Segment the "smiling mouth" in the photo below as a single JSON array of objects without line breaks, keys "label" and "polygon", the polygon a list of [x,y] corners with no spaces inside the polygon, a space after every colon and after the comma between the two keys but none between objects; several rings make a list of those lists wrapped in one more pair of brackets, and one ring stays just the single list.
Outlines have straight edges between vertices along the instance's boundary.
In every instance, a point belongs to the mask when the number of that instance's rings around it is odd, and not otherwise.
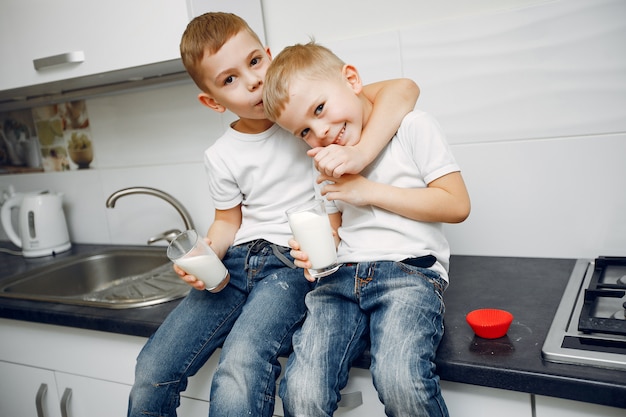
[{"label": "smiling mouth", "polygon": [[337,136],[333,142],[335,144],[341,144],[340,142],[343,137],[344,132],[345,133],[346,126],[344,123],[344,125]]}]

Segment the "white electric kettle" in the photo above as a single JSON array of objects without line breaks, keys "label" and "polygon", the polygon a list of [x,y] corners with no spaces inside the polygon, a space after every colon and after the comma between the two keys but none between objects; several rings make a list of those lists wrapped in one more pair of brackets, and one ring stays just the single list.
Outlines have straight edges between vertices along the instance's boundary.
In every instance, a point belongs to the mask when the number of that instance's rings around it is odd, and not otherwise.
[{"label": "white electric kettle", "polygon": [[[14,244],[22,248],[23,257],[38,257],[51,255],[71,249],[71,245],[65,217],[62,206],[62,195],[44,191],[32,193],[16,194],[5,201],[0,211],[0,220],[7,235]],[[18,233],[14,230],[11,213],[13,208],[19,208],[18,223]]]}]

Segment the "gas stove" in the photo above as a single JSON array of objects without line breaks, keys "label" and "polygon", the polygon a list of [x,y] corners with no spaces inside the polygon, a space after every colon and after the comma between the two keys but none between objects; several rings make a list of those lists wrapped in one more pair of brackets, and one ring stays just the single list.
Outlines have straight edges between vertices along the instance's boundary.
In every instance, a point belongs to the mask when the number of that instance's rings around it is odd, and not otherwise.
[{"label": "gas stove", "polygon": [[626,321],[624,313],[626,309],[626,257],[599,257],[594,260],[580,259],[576,263],[543,346],[542,353],[545,360],[553,362],[579,364],[615,369],[626,370]]}]

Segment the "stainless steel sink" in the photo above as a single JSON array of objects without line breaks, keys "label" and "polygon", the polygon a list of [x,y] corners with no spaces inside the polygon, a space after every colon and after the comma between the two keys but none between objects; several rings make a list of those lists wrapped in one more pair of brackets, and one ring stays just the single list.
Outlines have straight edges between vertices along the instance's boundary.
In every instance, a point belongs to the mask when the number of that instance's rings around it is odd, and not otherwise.
[{"label": "stainless steel sink", "polygon": [[170,262],[163,251],[135,249],[121,250],[116,249],[96,254],[74,255],[47,266],[43,266],[0,281],[0,297],[20,299],[46,301],[77,305],[84,305],[118,309],[140,307],[161,303],[183,297],[189,292],[190,286],[180,280],[173,270]]}]

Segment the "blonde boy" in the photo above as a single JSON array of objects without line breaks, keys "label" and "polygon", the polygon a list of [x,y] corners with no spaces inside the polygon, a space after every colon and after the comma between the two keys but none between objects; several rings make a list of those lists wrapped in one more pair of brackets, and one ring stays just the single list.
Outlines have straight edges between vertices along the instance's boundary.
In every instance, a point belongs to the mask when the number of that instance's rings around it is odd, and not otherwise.
[{"label": "blonde boy", "polygon": [[[338,258],[343,264],[337,272],[320,280],[306,298],[308,313],[303,326],[293,335],[294,352],[290,357],[280,390],[286,416],[330,416],[336,410],[340,390],[346,385],[351,363],[362,353],[370,340],[371,368],[375,386],[389,416],[448,416],[434,365],[435,354],[443,333],[443,293],[448,283],[449,246],[442,231],[442,222],[455,223],[463,221],[469,214],[470,202],[459,168],[436,121],[426,113],[416,110],[406,115],[393,139],[360,175],[345,175],[337,179],[321,174],[319,181],[331,181],[322,188],[322,194],[334,201],[342,215],[339,237]],[[264,102],[267,116],[311,146],[324,146],[339,137],[342,144],[354,146],[359,143],[362,129],[371,122],[373,104],[363,93],[361,81],[357,69],[343,62],[325,47],[310,43],[286,48],[274,60],[267,72]],[[292,241],[292,253],[299,267],[310,267],[305,253]]]},{"label": "blonde boy", "polygon": [[[190,22],[181,40],[181,54],[185,67],[200,90],[199,102],[217,112],[231,111],[239,117],[205,153],[204,158],[215,208],[215,220],[209,229],[207,239],[230,271],[230,283],[219,293],[204,291],[202,282],[178,269],[182,278],[195,288],[172,312],[146,344],[137,360],[136,375],[129,402],[129,416],[150,415],[175,416],[180,400],[180,392],[186,389],[188,378],[196,373],[220,345],[220,361],[212,382],[209,407],[211,416],[271,416],[273,412],[276,380],[280,373],[279,356],[289,354],[293,331],[300,325],[305,313],[304,296],[311,288],[294,265],[287,246],[290,232],[284,211],[291,206],[314,198],[314,169],[306,147],[265,117],[262,96],[265,74],[270,62],[269,49],[264,48],[256,35],[240,17],[224,13],[207,13]],[[382,116],[396,121],[396,128],[402,116],[414,106],[418,90],[405,81],[374,85],[370,92],[374,100],[398,104],[397,110],[379,112]],[[334,158],[332,150],[319,149],[315,156],[322,170],[332,175],[357,168],[351,155],[361,153],[353,149]],[[396,130],[385,125],[377,134],[362,160],[366,163],[375,156],[366,154],[373,149],[377,152]],[[408,90],[408,99],[398,92]]]}]

